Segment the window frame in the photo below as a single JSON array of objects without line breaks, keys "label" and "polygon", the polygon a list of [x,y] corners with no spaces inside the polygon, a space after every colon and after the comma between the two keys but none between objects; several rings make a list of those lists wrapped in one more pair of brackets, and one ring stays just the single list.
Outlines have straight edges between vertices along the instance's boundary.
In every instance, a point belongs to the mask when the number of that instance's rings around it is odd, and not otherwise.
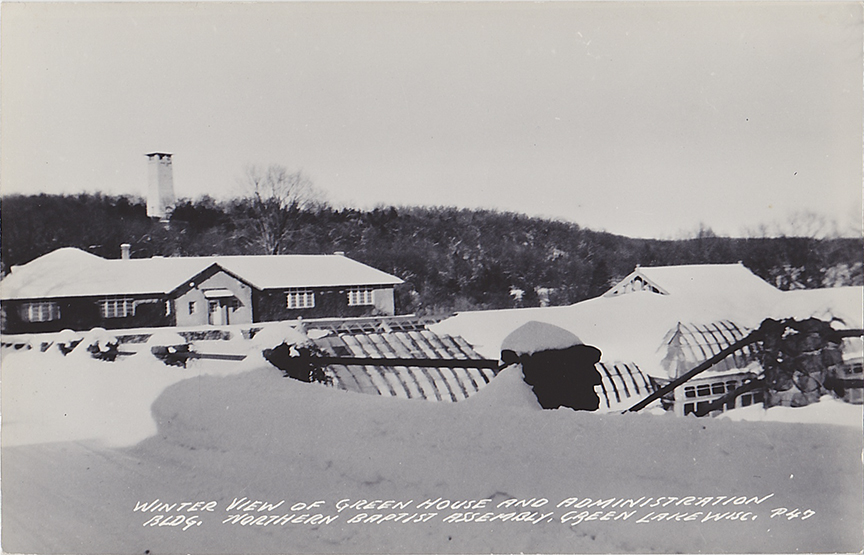
[{"label": "window frame", "polygon": [[37,323],[53,321],[61,319],[61,312],[59,303],[52,301],[34,301],[25,303],[22,305],[19,313],[23,321],[30,323]]},{"label": "window frame", "polygon": [[374,288],[367,286],[350,287],[347,292],[348,306],[374,306],[373,294]]},{"label": "window frame", "polygon": [[285,303],[286,309],[293,310],[298,310],[314,308],[316,302],[314,289],[309,288],[290,288],[285,291],[286,300]]},{"label": "window frame", "polygon": [[127,318],[135,316],[135,299],[129,297],[109,297],[98,300],[100,314],[103,319]]}]

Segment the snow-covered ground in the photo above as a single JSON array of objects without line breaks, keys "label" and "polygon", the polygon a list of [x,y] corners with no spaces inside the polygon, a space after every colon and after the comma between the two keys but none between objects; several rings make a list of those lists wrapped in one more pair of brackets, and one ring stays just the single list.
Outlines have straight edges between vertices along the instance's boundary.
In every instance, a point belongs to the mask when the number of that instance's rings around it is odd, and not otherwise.
[{"label": "snow-covered ground", "polygon": [[[289,380],[255,354],[242,362],[192,360],[186,369],[166,366],[145,352],[107,364],[84,356],[5,351],[2,360],[2,539],[4,552],[122,553],[507,552],[639,552],[859,552],[864,544],[861,407],[829,400],[801,409],[741,409],[722,419],[677,418],[668,414],[600,414],[541,410],[515,367],[504,371],[471,399],[457,403],[435,403],[357,394]],[[200,352],[227,347],[201,342]],[[243,499],[270,503],[242,505]],[[177,504],[170,510],[152,502]]]}]

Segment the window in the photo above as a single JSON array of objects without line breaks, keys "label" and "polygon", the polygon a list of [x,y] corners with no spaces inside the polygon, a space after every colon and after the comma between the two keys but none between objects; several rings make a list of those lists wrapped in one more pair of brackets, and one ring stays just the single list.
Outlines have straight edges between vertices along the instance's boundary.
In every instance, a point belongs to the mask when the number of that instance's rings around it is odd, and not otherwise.
[{"label": "window", "polygon": [[373,305],[372,296],[372,288],[368,287],[349,288],[348,295],[348,306],[368,306]]},{"label": "window", "polygon": [[[713,402],[725,395],[734,392],[739,386],[741,382],[736,379],[729,379],[722,381],[684,386],[684,396],[683,411],[685,415],[706,409],[709,403]],[[756,389],[726,401],[719,410],[730,410],[736,407],[745,407],[765,402],[762,390]]]},{"label": "window", "polygon": [[134,303],[133,299],[127,298],[110,298],[99,301],[100,310],[102,318],[123,318],[133,316],[135,312]]},{"label": "window", "polygon": [[315,305],[315,296],[313,291],[309,289],[289,289],[286,294],[287,299],[286,303],[287,309],[294,309],[313,308]]},{"label": "window", "polygon": [[54,302],[35,302],[31,303],[25,303],[21,308],[21,319],[27,322],[45,322],[60,319],[60,309],[58,304]]},{"label": "window", "polygon": [[188,304],[188,312],[190,315],[195,313],[196,309],[196,305],[195,301],[190,301]]},{"label": "window", "polygon": [[744,407],[763,402],[763,393],[759,390],[744,394],[739,397],[740,401],[740,406]]}]

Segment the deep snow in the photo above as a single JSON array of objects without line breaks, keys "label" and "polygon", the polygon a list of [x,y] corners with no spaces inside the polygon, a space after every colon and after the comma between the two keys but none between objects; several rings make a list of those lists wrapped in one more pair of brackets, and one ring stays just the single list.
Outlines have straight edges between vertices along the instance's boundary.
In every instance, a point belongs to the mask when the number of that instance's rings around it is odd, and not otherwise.
[{"label": "deep snow", "polygon": [[744,328],[755,329],[768,317],[777,319],[794,318],[802,320],[813,316],[831,322],[836,329],[852,328],[861,329],[864,324],[863,302],[864,287],[844,287],[830,289],[787,291],[774,290],[772,294],[728,295],[723,289],[692,295],[661,295],[645,291],[636,292],[613,297],[597,297],[566,306],[464,312],[431,326],[434,332],[461,336],[486,358],[498,358],[501,344],[509,333],[530,321],[550,323],[574,334],[583,342],[601,349],[603,363],[635,362],[643,372],[656,377],[668,377],[661,361],[667,354],[664,339],[678,323],[703,325],[727,319]]},{"label": "deep snow", "polygon": [[[434,403],[356,394],[287,379],[256,355],[241,363],[194,359],[186,369],[165,366],[145,352],[108,364],[80,356],[30,351],[5,353],[2,360],[3,412],[2,486],[4,551],[35,553],[286,552],[859,552],[863,544],[861,407],[829,401],[801,409],[787,409],[783,419],[806,421],[829,409],[833,425],[770,420],[765,410],[749,408],[761,422],[646,414],[600,414],[540,410],[515,366],[503,372],[476,395],[459,403]],[[158,500],[172,502],[213,501],[216,510],[195,513],[202,523],[189,528],[142,525],[160,512],[135,512],[136,504]],[[329,524],[242,525],[221,522],[230,516],[320,514],[337,518]],[[418,514],[438,513],[424,522],[356,523],[357,515]],[[285,501],[278,509],[248,513],[228,509],[234,498]],[[484,500],[482,510],[419,509],[420,502],[438,500]],[[341,499],[407,502],[406,509],[336,509]],[[496,515],[494,521],[462,523],[444,521],[462,512]],[[709,512],[755,516],[755,521],[702,521]],[[632,509],[612,508],[613,500],[630,499],[649,505]],[[535,499],[536,508],[507,508],[511,498]],[[571,505],[594,503],[593,519],[573,524],[586,509]],[[536,524],[514,520],[522,512],[545,516]],[[799,509],[798,518],[770,517],[781,509]],[[291,505],[325,502],[315,509],[290,511]],[[635,513],[623,521],[607,514],[615,511]],[[649,520],[665,512],[670,521]],[[649,506],[680,498],[664,508]]]}]

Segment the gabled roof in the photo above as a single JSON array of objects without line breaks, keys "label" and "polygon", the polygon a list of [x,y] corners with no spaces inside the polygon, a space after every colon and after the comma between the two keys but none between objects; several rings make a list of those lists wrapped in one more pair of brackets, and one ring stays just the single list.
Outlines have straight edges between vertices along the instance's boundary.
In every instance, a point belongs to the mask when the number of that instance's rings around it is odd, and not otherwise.
[{"label": "gabled roof", "polygon": [[698,295],[722,293],[730,295],[775,294],[780,291],[755,275],[741,263],[735,264],[663,266],[659,267],[639,267],[603,295],[608,297],[644,290],[666,295]]},{"label": "gabled roof", "polygon": [[47,254],[13,270],[0,284],[0,298],[6,300],[90,296],[148,294],[167,294],[214,264],[260,289],[303,287],[321,287],[395,285],[402,282],[399,278],[340,255],[291,255],[180,257],[119,260],[102,258],[74,248],[62,248]]}]

